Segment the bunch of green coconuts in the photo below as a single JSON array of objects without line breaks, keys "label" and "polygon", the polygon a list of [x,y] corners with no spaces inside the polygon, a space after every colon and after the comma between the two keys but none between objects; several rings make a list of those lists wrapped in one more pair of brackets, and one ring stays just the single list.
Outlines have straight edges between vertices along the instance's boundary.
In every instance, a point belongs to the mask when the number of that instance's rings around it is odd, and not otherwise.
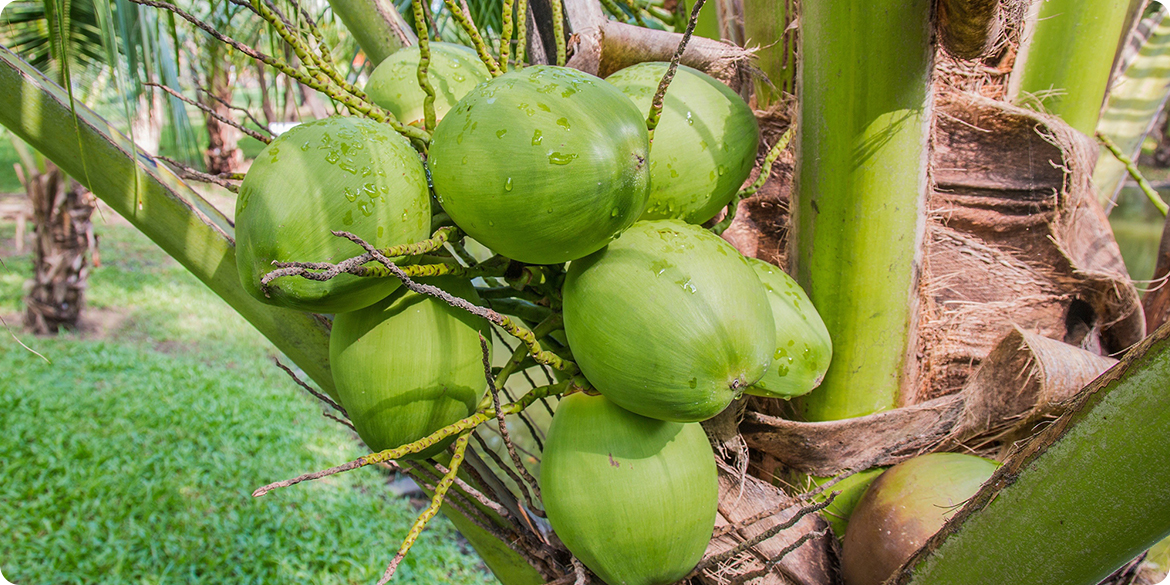
[{"label": "bunch of green coconuts", "polygon": [[[716,518],[717,478],[712,449],[698,422],[714,416],[743,394],[787,398],[806,393],[820,382],[832,356],[828,333],[804,292],[778,268],[745,256],[700,225],[718,215],[745,181],[755,161],[759,132],[753,113],[736,93],[700,71],[679,67],[651,146],[645,118],[667,63],[642,63],[602,79],[564,67],[533,66],[492,78],[472,50],[432,42],[429,74],[438,119],[425,159],[389,126],[354,117],[334,117],[297,126],[272,142],[257,158],[240,188],[236,212],[237,260],[242,284],[257,300],[306,311],[334,314],[329,353],[337,392],[358,433],[371,449],[382,450],[411,443],[474,412],[486,392],[479,337],[488,335],[488,322],[435,298],[408,290],[396,279],[341,274],[325,281],[285,276],[260,284],[275,262],[339,262],[363,252],[356,244],[331,234],[331,229],[351,232],[381,250],[430,238],[433,199],[466,236],[516,263],[567,267],[560,290],[566,344],[581,372],[599,395],[577,392],[559,401],[543,453],[540,481],[547,518],[566,547],[607,584],[670,584],[693,570],[708,544]],[[375,70],[364,91],[404,123],[421,123],[423,96],[417,80],[418,49],[399,51]],[[419,280],[475,304],[482,303],[472,282],[449,276]],[[415,456],[433,456],[446,446],[441,443]]]}]

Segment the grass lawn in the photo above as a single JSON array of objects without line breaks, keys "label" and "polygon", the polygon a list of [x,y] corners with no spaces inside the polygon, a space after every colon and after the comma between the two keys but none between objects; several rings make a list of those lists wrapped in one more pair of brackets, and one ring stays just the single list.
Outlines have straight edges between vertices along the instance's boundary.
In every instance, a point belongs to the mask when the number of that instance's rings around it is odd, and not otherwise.
[{"label": "grass lawn", "polygon": [[[48,358],[48,363],[19,345],[0,328],[0,543],[0,572],[15,585],[46,583],[374,583],[417,513],[409,501],[394,498],[383,488],[387,476],[372,467],[252,499],[250,491],[265,483],[343,462],[363,453],[350,431],[320,415],[320,407],[272,364],[272,346],[192,276],[106,208],[97,220],[102,266],[91,272],[87,331],[40,339],[18,331],[21,285],[29,271],[28,257],[12,255],[13,225],[0,223],[0,313],[25,343]],[[433,521],[395,576],[394,583],[492,583],[496,581],[441,516]]]}]

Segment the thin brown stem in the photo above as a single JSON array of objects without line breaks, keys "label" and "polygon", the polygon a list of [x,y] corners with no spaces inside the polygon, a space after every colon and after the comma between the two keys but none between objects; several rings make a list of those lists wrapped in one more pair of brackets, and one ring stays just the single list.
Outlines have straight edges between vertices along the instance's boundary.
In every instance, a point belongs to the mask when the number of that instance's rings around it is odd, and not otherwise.
[{"label": "thin brown stem", "polygon": [[318,391],[299,378],[290,368],[285,365],[277,358],[273,358],[276,365],[282,370],[298,385],[310,394],[344,416],[348,419],[348,413],[339,403],[323,393]]},{"label": "thin brown stem", "polygon": [[215,175],[199,171],[176,160],[160,155],[155,155],[155,159],[160,160],[166,163],[184,180],[193,180],[201,182],[216,184],[234,193],[238,192],[238,185],[232,182],[220,175]]},{"label": "thin brown stem", "polygon": [[667,70],[662,79],[652,100],[650,111],[647,120],[647,128],[652,142],[654,131],[659,122],[664,104],[665,95],[678,67],[680,61],[696,25],[699,13],[706,0],[696,0],[691,12],[690,17],[677,49],[673,55]]},{"label": "thin brown stem", "polygon": [[[253,138],[266,144],[272,143],[273,138],[252,130],[233,120],[219,114],[212,108],[195,100],[190,99],[169,87],[161,84],[150,82],[145,82],[144,85],[158,88],[178,99],[188,104],[198,108],[208,115],[225,124],[233,127]],[[206,90],[203,90],[222,103],[224,101],[216,97]]]},{"label": "thin brown stem", "polygon": [[753,579],[764,576],[770,572],[773,567],[789,554],[812,539],[821,537],[827,535],[827,530],[823,530],[807,533],[803,535],[791,544],[783,549],[774,557],[768,560],[764,563],[764,567],[738,575],[728,582],[728,585],[742,585]]},{"label": "thin brown stem", "polygon": [[754,546],[774,536],[780,532],[794,526],[807,515],[825,508],[835,499],[836,492],[824,501],[803,507],[787,520],[770,528],[751,538],[727,550],[703,559],[692,572],[691,576],[696,575],[704,569],[716,564],[733,558]]}]

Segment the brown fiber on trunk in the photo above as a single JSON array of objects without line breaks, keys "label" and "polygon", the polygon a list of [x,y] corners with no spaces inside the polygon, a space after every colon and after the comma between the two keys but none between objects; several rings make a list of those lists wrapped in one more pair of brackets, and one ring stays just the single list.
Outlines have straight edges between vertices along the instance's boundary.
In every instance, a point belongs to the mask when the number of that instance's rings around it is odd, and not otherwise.
[{"label": "brown fiber on trunk", "polygon": [[46,170],[42,173],[17,166],[17,172],[30,200],[33,212],[34,235],[33,250],[34,271],[25,300],[25,324],[36,334],[56,334],[61,329],[75,329],[79,326],[82,310],[84,306],[88,272],[88,253],[97,246],[91,219],[96,203],[91,194],[66,176],[53,163],[45,161]]},{"label": "brown fiber on trunk", "polygon": [[1170,319],[1170,275],[1170,217],[1168,217],[1162,233],[1154,273],[1150,287],[1143,300],[1144,313],[1147,331],[1155,330]]}]

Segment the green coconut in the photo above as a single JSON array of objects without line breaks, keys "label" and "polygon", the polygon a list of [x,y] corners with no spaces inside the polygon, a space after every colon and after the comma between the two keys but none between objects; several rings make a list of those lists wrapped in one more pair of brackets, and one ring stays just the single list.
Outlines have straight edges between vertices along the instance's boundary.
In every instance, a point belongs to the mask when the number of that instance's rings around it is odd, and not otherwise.
[{"label": "green coconut", "polygon": [[[759,140],[758,124],[752,111],[742,98],[724,84],[701,71],[680,64],[665,97],[662,115],[656,128],[650,154],[651,191],[649,204],[641,219],[680,218],[691,223],[700,224],[712,218],[726,206],[748,176],[754,164]],[[645,62],[620,70],[605,79],[629,96],[643,114],[648,112],[654,95],[669,64],[662,62]]]},{"label": "green coconut", "polygon": [[[375,103],[391,112],[403,123],[421,125],[424,118],[423,102],[425,95],[419,84],[417,72],[420,52],[418,46],[412,46],[393,53],[377,66],[363,89]],[[473,50],[462,45],[430,41],[431,60],[428,69],[428,79],[436,93],[434,105],[437,119],[441,120],[450,109],[472,89],[480,83],[491,79],[490,73]]]},{"label": "green coconut", "polygon": [[547,517],[563,544],[601,579],[612,585],[664,585],[678,581],[692,570],[701,558],[713,533],[718,501],[717,473],[712,449],[700,424],[653,420],[624,410],[603,397],[577,393],[563,399],[558,406],[547,437],[540,470],[540,484]]},{"label": "green coconut", "polygon": [[564,67],[536,66],[500,76],[471,90],[436,128],[429,151],[428,160],[436,196],[453,221],[470,236],[498,253],[528,264],[555,264],[579,258],[603,247],[615,235],[632,224],[645,208],[650,176],[646,165],[648,139],[643,116],[623,94],[602,79]]},{"label": "green coconut", "polygon": [[[486,386],[479,335],[490,338],[490,330],[486,321],[432,297],[401,288],[385,299],[367,308],[339,315],[334,319],[329,345],[331,368],[340,401],[362,440],[374,451],[395,448],[415,441],[472,414],[486,391]],[[456,296],[478,303],[479,297],[469,282],[450,277],[420,280],[439,287]],[[442,443],[411,457],[420,459],[432,456],[446,446]]]},{"label": "green coconut", "polygon": [[574,357],[586,378],[603,394],[626,409],[652,418],[684,422],[700,421],[714,416],[764,375],[776,346],[776,332],[766,292],[747,260],[724,240],[697,226],[677,220],[638,221],[603,250],[570,264],[563,290],[564,328]]},{"label": "green coconut", "polygon": [[767,292],[776,328],[776,347],[771,366],[762,378],[746,390],[748,394],[786,399],[805,394],[820,385],[831,361],[832,346],[829,334],[820,316],[804,291],[790,276],[776,266],[754,258],[747,258]]},{"label": "green coconut", "polygon": [[281,277],[262,288],[260,279],[273,270],[272,261],[328,262],[333,263],[364,253],[360,246],[331,234],[332,229],[351,232],[379,248],[418,241],[429,237],[430,207],[426,177],[420,158],[406,139],[382,123],[354,117],[332,117],[296,126],[273,141],[257,157],[241,185],[235,211],[236,261],[242,285],[253,297],[270,304],[320,313],[339,313],[365,307],[387,296],[401,284],[394,278],[367,278],[344,274],[322,283],[298,277]]},{"label": "green coconut", "polygon": [[970,455],[953,453],[932,453],[913,458],[891,467],[872,483],[852,512],[843,542],[842,571],[846,585],[878,585],[888,578],[965,504],[993,474],[1000,464],[990,460]]}]

